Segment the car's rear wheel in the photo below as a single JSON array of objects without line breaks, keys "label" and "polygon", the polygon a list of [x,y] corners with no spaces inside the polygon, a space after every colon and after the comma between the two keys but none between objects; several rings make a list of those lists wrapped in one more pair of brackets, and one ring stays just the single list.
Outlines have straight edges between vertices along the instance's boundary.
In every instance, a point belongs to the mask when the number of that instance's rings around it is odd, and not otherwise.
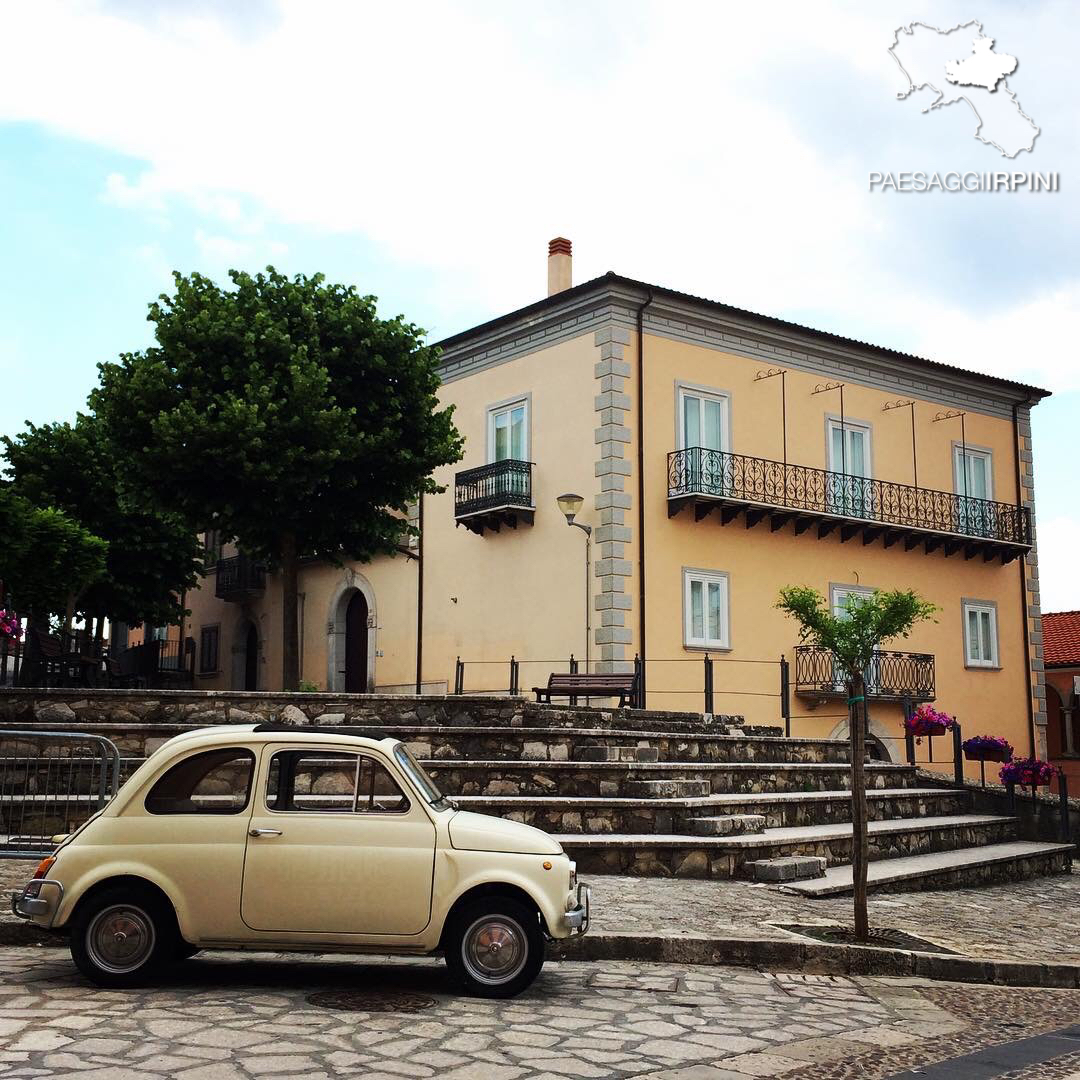
[{"label": "car's rear wheel", "polygon": [[70,943],[73,960],[83,974],[97,985],[114,988],[142,985],[166,962],[175,956],[178,936],[174,914],[166,903],[149,891],[118,888],[104,891],[80,905],[72,921]]},{"label": "car's rear wheel", "polygon": [[445,946],[446,963],[455,980],[469,992],[479,996],[494,998],[507,998],[519,994],[534,981],[544,964],[544,941],[537,912],[511,898],[492,897],[478,900],[466,905],[456,913],[448,930]]}]

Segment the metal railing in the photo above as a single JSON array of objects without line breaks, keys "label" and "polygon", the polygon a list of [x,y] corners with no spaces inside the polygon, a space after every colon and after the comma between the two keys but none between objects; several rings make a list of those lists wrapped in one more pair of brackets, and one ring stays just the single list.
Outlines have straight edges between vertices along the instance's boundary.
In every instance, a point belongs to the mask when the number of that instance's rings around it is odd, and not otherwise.
[{"label": "metal railing", "polygon": [[[707,653],[701,657],[655,658],[644,660],[635,655],[632,660],[618,661],[619,671],[635,674],[637,690],[631,708],[646,708],[646,682],[655,694],[679,696],[691,710],[700,702],[703,712],[710,715],[716,712],[718,699],[755,697],[776,700],[780,719],[789,735],[791,726],[790,665],[786,657],[771,659],[715,657]],[[544,686],[551,674],[607,673],[609,662],[593,660],[587,669],[584,661],[572,654],[566,659],[525,659],[512,655],[505,659],[479,660],[456,658],[451,686],[452,695],[502,696],[529,695],[534,686]],[[678,685],[670,685],[664,674],[673,668],[682,673],[693,672],[689,679],[676,678]],[[592,693],[582,690],[579,698],[599,701],[605,697],[602,691]],[[717,682],[714,667],[717,663],[724,666],[729,676]],[[733,684],[732,672],[742,672],[733,677],[739,681]],[[578,698],[570,697],[570,705],[577,703]],[[748,669],[757,675],[746,675]]]},{"label": "metal railing", "polygon": [[457,473],[455,479],[455,517],[461,517],[505,507],[532,509],[532,462],[513,459],[506,459]]},{"label": "metal railing", "polygon": [[248,556],[241,554],[218,560],[216,564],[215,594],[217,598],[227,600],[243,598],[261,593],[265,589],[266,570],[264,565]]},{"label": "metal railing", "polygon": [[745,502],[866,522],[872,522],[1030,547],[1031,537],[1028,509],[1017,505],[765,459],[696,447],[672,452],[668,456],[668,499],[697,495]]},{"label": "metal railing", "polygon": [[52,835],[72,832],[115,797],[120,781],[120,754],[114,743],[102,736],[71,732],[49,732],[10,729],[0,731],[0,858],[39,858],[53,850]]},{"label": "metal railing", "polygon": [[[864,674],[867,696],[879,700],[928,702],[935,699],[935,655],[914,652],[881,650],[877,652]],[[795,690],[797,694],[827,697],[839,697],[847,693],[844,677],[830,650],[820,646],[796,646],[795,651]]]}]

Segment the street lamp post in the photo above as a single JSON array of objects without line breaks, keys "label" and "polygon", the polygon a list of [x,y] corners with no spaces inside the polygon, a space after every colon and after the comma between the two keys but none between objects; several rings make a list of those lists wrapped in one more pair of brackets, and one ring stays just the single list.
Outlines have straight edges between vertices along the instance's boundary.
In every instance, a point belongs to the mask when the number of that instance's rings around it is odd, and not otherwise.
[{"label": "street lamp post", "polygon": [[579,529],[584,532],[586,538],[585,557],[585,585],[586,673],[589,673],[591,649],[591,614],[589,578],[591,570],[591,526],[575,520],[583,505],[584,499],[579,495],[567,493],[559,496],[556,501],[559,508],[566,518],[568,525]]}]

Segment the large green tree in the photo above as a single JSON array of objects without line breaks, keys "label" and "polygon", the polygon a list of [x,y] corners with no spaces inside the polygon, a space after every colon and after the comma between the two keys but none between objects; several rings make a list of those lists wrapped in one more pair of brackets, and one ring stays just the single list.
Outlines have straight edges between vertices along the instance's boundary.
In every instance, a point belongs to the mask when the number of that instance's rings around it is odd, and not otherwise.
[{"label": "large green tree", "polygon": [[423,331],[401,318],[379,319],[373,297],[360,295],[353,287],[326,283],[322,275],[287,277],[269,267],[264,275],[230,271],[233,288],[224,288],[200,274],[174,275],[175,292],[150,306],[157,345],[100,367],[101,378],[90,404],[108,425],[111,439],[125,450],[132,477],[147,498],[237,542],[243,551],[280,571],[283,603],[283,687],[298,688],[297,575],[301,555],[364,560],[397,550],[408,504],[423,492],[437,491],[431,471],[460,458],[461,441],[448,408],[438,408],[437,351],[423,343]]},{"label": "large green tree", "polygon": [[865,777],[866,733],[868,725],[865,674],[879,648],[891,639],[907,637],[917,623],[931,618],[938,608],[909,590],[876,591],[870,596],[849,595],[841,613],[833,614],[821,593],[807,586],[789,586],[781,590],[777,607],[798,621],[801,641],[830,650],[844,678],[848,693],[853,835],[853,858],[854,924],[856,936],[862,940],[868,939],[867,886],[868,843]]},{"label": "large green tree", "polygon": [[84,615],[136,624],[145,619],[154,625],[179,622],[183,614],[182,594],[196,584],[202,551],[193,529],[181,515],[166,511],[125,491],[123,477],[128,468],[126,458],[110,445],[103,425],[96,417],[80,414],[73,424],[28,425],[15,439],[3,438],[9,471],[17,492],[36,504],[55,507],[109,543],[104,575],[83,592],[78,603]]},{"label": "large green tree", "polygon": [[12,484],[0,481],[0,583],[3,589],[4,604],[24,615],[43,620],[50,615],[63,612],[77,602],[77,598],[104,573],[108,544],[55,507],[39,507],[18,495]]}]

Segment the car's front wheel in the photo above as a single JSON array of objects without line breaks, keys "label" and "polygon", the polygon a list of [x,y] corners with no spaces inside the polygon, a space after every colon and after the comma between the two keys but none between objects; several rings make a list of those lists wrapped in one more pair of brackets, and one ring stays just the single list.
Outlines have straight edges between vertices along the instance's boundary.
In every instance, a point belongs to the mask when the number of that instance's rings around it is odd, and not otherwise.
[{"label": "car's front wheel", "polygon": [[535,980],[544,963],[544,941],[537,912],[514,899],[494,897],[478,900],[465,906],[455,913],[445,944],[446,963],[454,979],[472,994],[491,998],[510,998],[523,991]]},{"label": "car's front wheel", "polygon": [[93,897],[79,907],[72,921],[70,947],[74,963],[86,977],[102,987],[123,988],[143,984],[166,962],[174,957],[177,935],[175,918],[168,906],[149,891],[121,889],[110,889]]}]

